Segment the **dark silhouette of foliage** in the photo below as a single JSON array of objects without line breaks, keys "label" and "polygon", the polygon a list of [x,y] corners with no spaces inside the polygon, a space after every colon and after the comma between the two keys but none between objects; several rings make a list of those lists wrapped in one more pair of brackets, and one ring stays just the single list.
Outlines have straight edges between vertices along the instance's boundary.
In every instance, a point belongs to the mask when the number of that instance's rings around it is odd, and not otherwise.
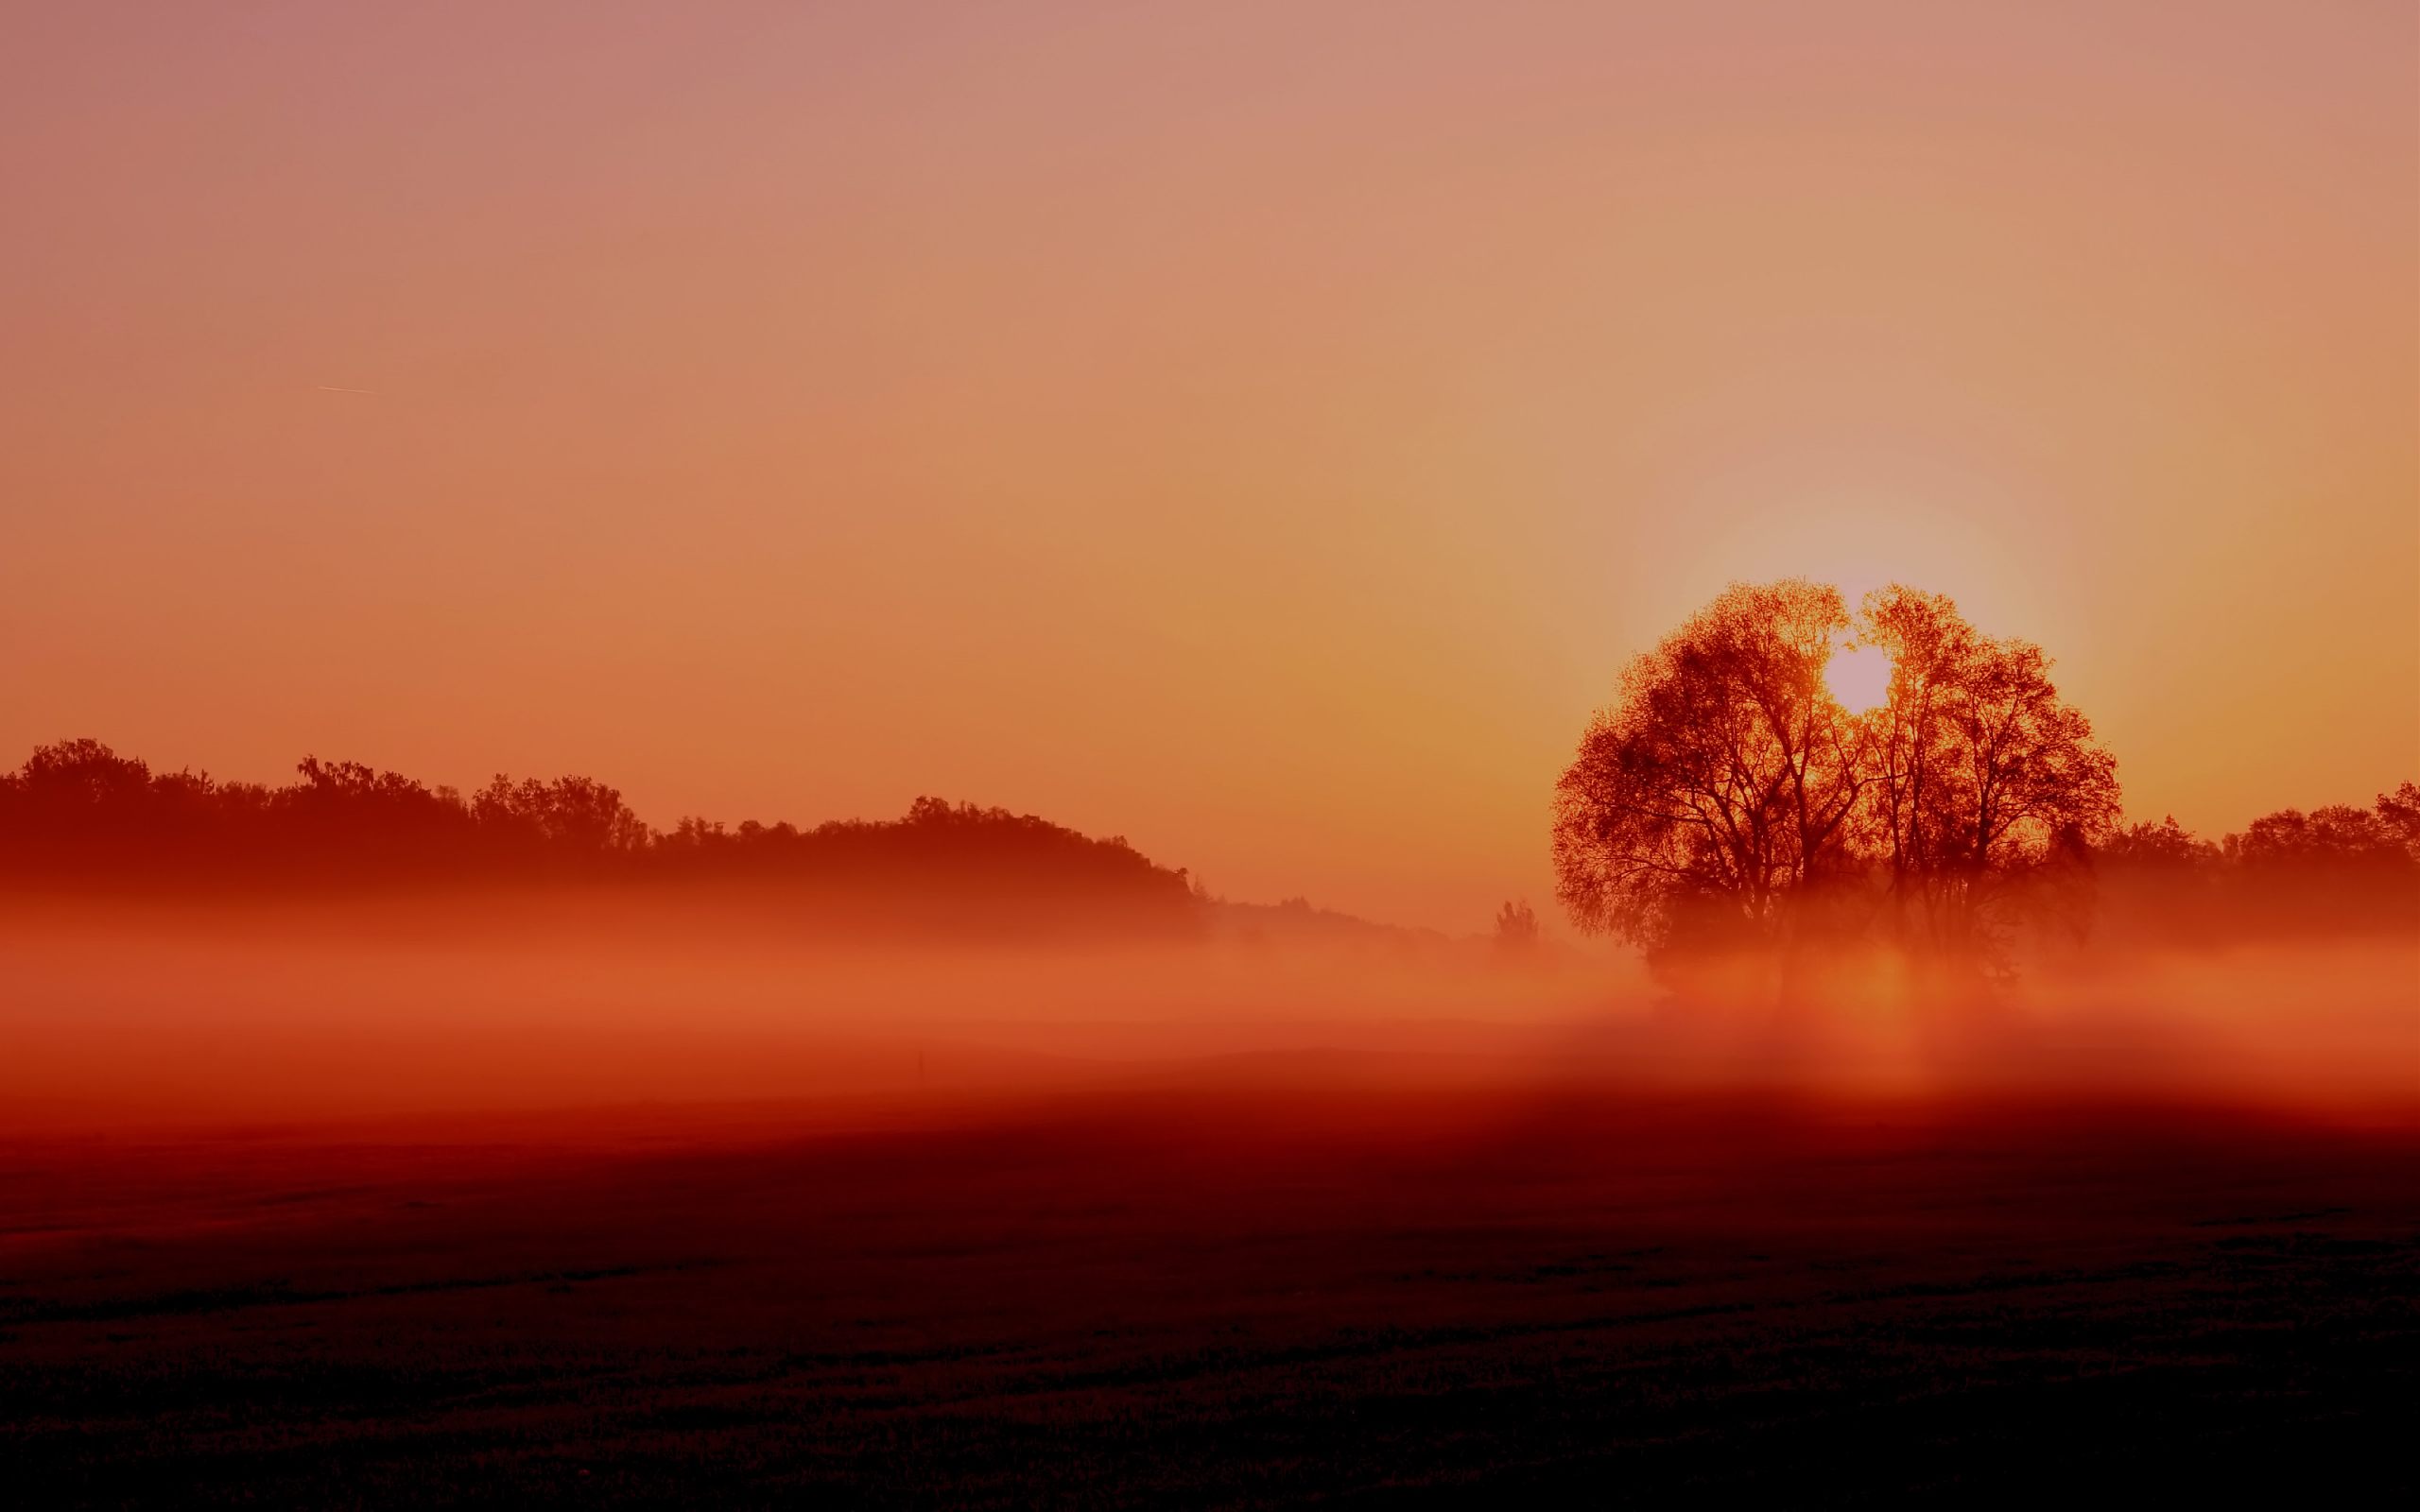
[{"label": "dark silhouette of foliage", "polygon": [[2120,935],[2211,943],[2287,935],[2420,929],[2420,788],[2406,781],[2394,792],[2378,794],[2373,809],[2333,804],[2308,812],[2288,808],[2256,818],[2242,831],[2214,842],[2192,835],[2169,816],[2159,824],[2138,823],[2117,832],[2096,854],[2106,919]]},{"label": "dark silhouette of foliage", "polygon": [[2229,836],[2224,848],[2249,867],[2286,869],[2317,866],[2397,868],[2409,860],[2411,852],[2400,828],[2387,811],[2391,797],[2380,795],[2378,812],[2333,804],[2306,814],[2296,809],[2282,810],[2253,820],[2241,835]]},{"label": "dark silhouette of foliage", "polygon": [[604,885],[773,899],[831,919],[1016,933],[1046,927],[1187,928],[1199,905],[1185,875],[1157,867],[1120,838],[1095,839],[1032,816],[921,797],[899,821],[836,821],[810,828],[746,821],[735,829],[691,817],[661,835],[639,820],[614,787],[582,776],[515,781],[500,774],[471,797],[358,763],[303,758],[293,782],[278,787],[216,782],[205,773],[160,774],[87,738],[39,747],[19,771],[0,778],[0,881],[24,887],[197,892]]},{"label": "dark silhouette of foliage", "polygon": [[1944,596],[1894,586],[1869,595],[1859,617],[1860,639],[1884,649],[1893,662],[1890,698],[1861,721],[1872,738],[1864,747],[1874,778],[1864,816],[1868,850],[1886,863],[1893,933],[1945,954],[1977,955],[1997,948],[2017,916],[2029,910],[2080,913],[2091,848],[2116,825],[2120,807],[2114,758],[2095,744],[2086,717],[2059,699],[2042,649],[2027,642],[1994,640],[1972,629]]},{"label": "dark silhouette of foliage", "polygon": [[1526,900],[1509,901],[1502,904],[1495,919],[1494,943],[1498,953],[1511,957],[1532,954],[1541,943],[1542,930],[1536,913]]},{"label": "dark silhouette of foliage", "polygon": [[1795,580],[1766,586],[1737,585],[1625,672],[1617,703],[1596,716],[1582,736],[1580,755],[1558,784],[1553,850],[1560,901],[1583,931],[1612,933],[1656,950],[1680,943],[1769,938],[1779,932],[1790,902],[1843,863],[1844,830],[1865,782],[1855,730],[1823,689],[1823,664],[1849,623],[1838,590]]},{"label": "dark silhouette of foliage", "polygon": [[2116,829],[2097,852],[2102,864],[2149,871],[2188,872],[2207,868],[2221,859],[2221,847],[2194,836],[2169,815],[2156,824],[2145,820]]},{"label": "dark silhouette of foliage", "polygon": [[567,776],[549,782],[527,778],[517,784],[500,774],[470,802],[471,813],[483,832],[576,854],[600,855],[639,853],[648,849],[653,835],[621,801],[618,791],[588,778]]},{"label": "dark silhouette of foliage", "polygon": [[2420,861],[2420,785],[2406,780],[2394,793],[2383,793],[2377,796],[2376,811],[2380,823],[2399,839],[2409,856]]},{"label": "dark silhouette of foliage", "polygon": [[898,821],[835,820],[808,829],[747,821],[733,829],[692,817],[654,840],[648,859],[661,879],[784,888],[839,909],[875,907],[891,899],[962,931],[1041,924],[1051,917],[1080,917],[1120,927],[1191,928],[1201,904],[1184,873],[1157,867],[1119,836],[1096,839],[1031,816],[922,796]]},{"label": "dark silhouette of foliage", "polygon": [[[1783,948],[1881,926],[1912,948],[1979,960],[1996,957],[2016,917],[2081,907],[2091,847],[2117,820],[2115,762],[2092,741],[2088,721],[2059,699],[2039,647],[1978,634],[1945,598],[1894,586],[1869,596],[1853,621],[1836,589],[1796,580],[1734,587],[1625,671],[1616,703],[1594,718],[1558,787],[1553,847],[1560,900],[1582,929],[1621,936],[1664,957],[1709,947]],[[1893,657],[1889,701],[1861,715],[1842,708],[1824,682],[1827,661],[1853,639]]]}]

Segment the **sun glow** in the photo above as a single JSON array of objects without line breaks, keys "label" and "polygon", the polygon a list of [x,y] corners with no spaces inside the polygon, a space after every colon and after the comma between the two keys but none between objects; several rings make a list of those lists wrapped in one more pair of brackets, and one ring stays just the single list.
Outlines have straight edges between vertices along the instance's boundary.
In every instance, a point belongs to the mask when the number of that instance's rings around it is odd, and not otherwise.
[{"label": "sun glow", "polygon": [[1861,714],[1882,706],[1888,699],[1893,668],[1889,654],[1878,646],[1847,646],[1835,649],[1824,666],[1824,680],[1833,697],[1852,713]]}]

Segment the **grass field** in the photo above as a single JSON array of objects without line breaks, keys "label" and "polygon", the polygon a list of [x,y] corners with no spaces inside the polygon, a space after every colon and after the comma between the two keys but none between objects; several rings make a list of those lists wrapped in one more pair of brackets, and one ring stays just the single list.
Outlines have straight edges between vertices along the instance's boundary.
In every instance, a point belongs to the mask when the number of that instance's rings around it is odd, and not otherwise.
[{"label": "grass field", "polygon": [[2304,1500],[2364,1485],[2386,1505],[2418,1488],[2407,1435],[2420,1416],[2420,1130],[2170,1102],[1815,1101],[1768,1091],[1679,1093],[1575,1081],[1520,1091],[1344,1075],[1318,1057],[1211,1061],[1151,1085],[848,1114],[777,1105],[261,1130],[166,1139],[19,1132],[0,1153],[0,1458],[19,1503],[877,1503],[945,1505],[1259,1503],[1564,1493],[1607,1502],[1746,1492],[1785,1502],[2266,1492]]}]

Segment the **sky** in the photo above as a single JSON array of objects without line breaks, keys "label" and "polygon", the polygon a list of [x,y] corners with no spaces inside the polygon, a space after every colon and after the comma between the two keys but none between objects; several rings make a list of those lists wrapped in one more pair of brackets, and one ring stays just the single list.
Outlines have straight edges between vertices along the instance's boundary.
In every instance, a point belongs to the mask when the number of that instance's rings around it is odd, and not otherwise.
[{"label": "sky", "polygon": [[0,759],[82,734],[164,765],[275,782],[307,752],[469,786],[496,772],[599,776],[650,820],[890,816],[922,793],[1002,804],[1133,843],[1232,898],[1311,900],[1390,920],[1478,931],[1505,897],[1548,898],[1548,792],[1623,664],[1735,579],[1903,580],[1951,595],[1984,630],[2038,641],[2118,761],[2130,813],[2221,833],[2272,808],[2368,799],[2420,770],[2420,7],[2378,4],[95,4],[9,7],[0,39]]}]

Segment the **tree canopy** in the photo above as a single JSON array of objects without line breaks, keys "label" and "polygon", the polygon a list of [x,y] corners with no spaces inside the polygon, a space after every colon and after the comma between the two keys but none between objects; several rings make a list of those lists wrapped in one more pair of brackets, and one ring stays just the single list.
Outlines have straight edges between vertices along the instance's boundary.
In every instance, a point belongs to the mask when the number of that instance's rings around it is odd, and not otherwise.
[{"label": "tree canopy", "polygon": [[[1988,956],[2022,910],[2057,904],[2119,816],[2115,762],[2048,679],[2049,659],[2030,642],[1989,638],[1966,623],[1947,598],[1896,586],[1870,594],[1853,616],[1835,587],[1793,580],[1733,587],[1624,671],[1616,702],[1594,717],[1557,788],[1552,837],[1559,900],[1581,929],[1616,935],[1665,954],[1697,946],[1772,945],[1878,930],[1916,948]],[[1843,707],[1824,682],[1832,656],[1853,646],[1880,647],[1893,661],[1888,699],[1861,714]]]}]

